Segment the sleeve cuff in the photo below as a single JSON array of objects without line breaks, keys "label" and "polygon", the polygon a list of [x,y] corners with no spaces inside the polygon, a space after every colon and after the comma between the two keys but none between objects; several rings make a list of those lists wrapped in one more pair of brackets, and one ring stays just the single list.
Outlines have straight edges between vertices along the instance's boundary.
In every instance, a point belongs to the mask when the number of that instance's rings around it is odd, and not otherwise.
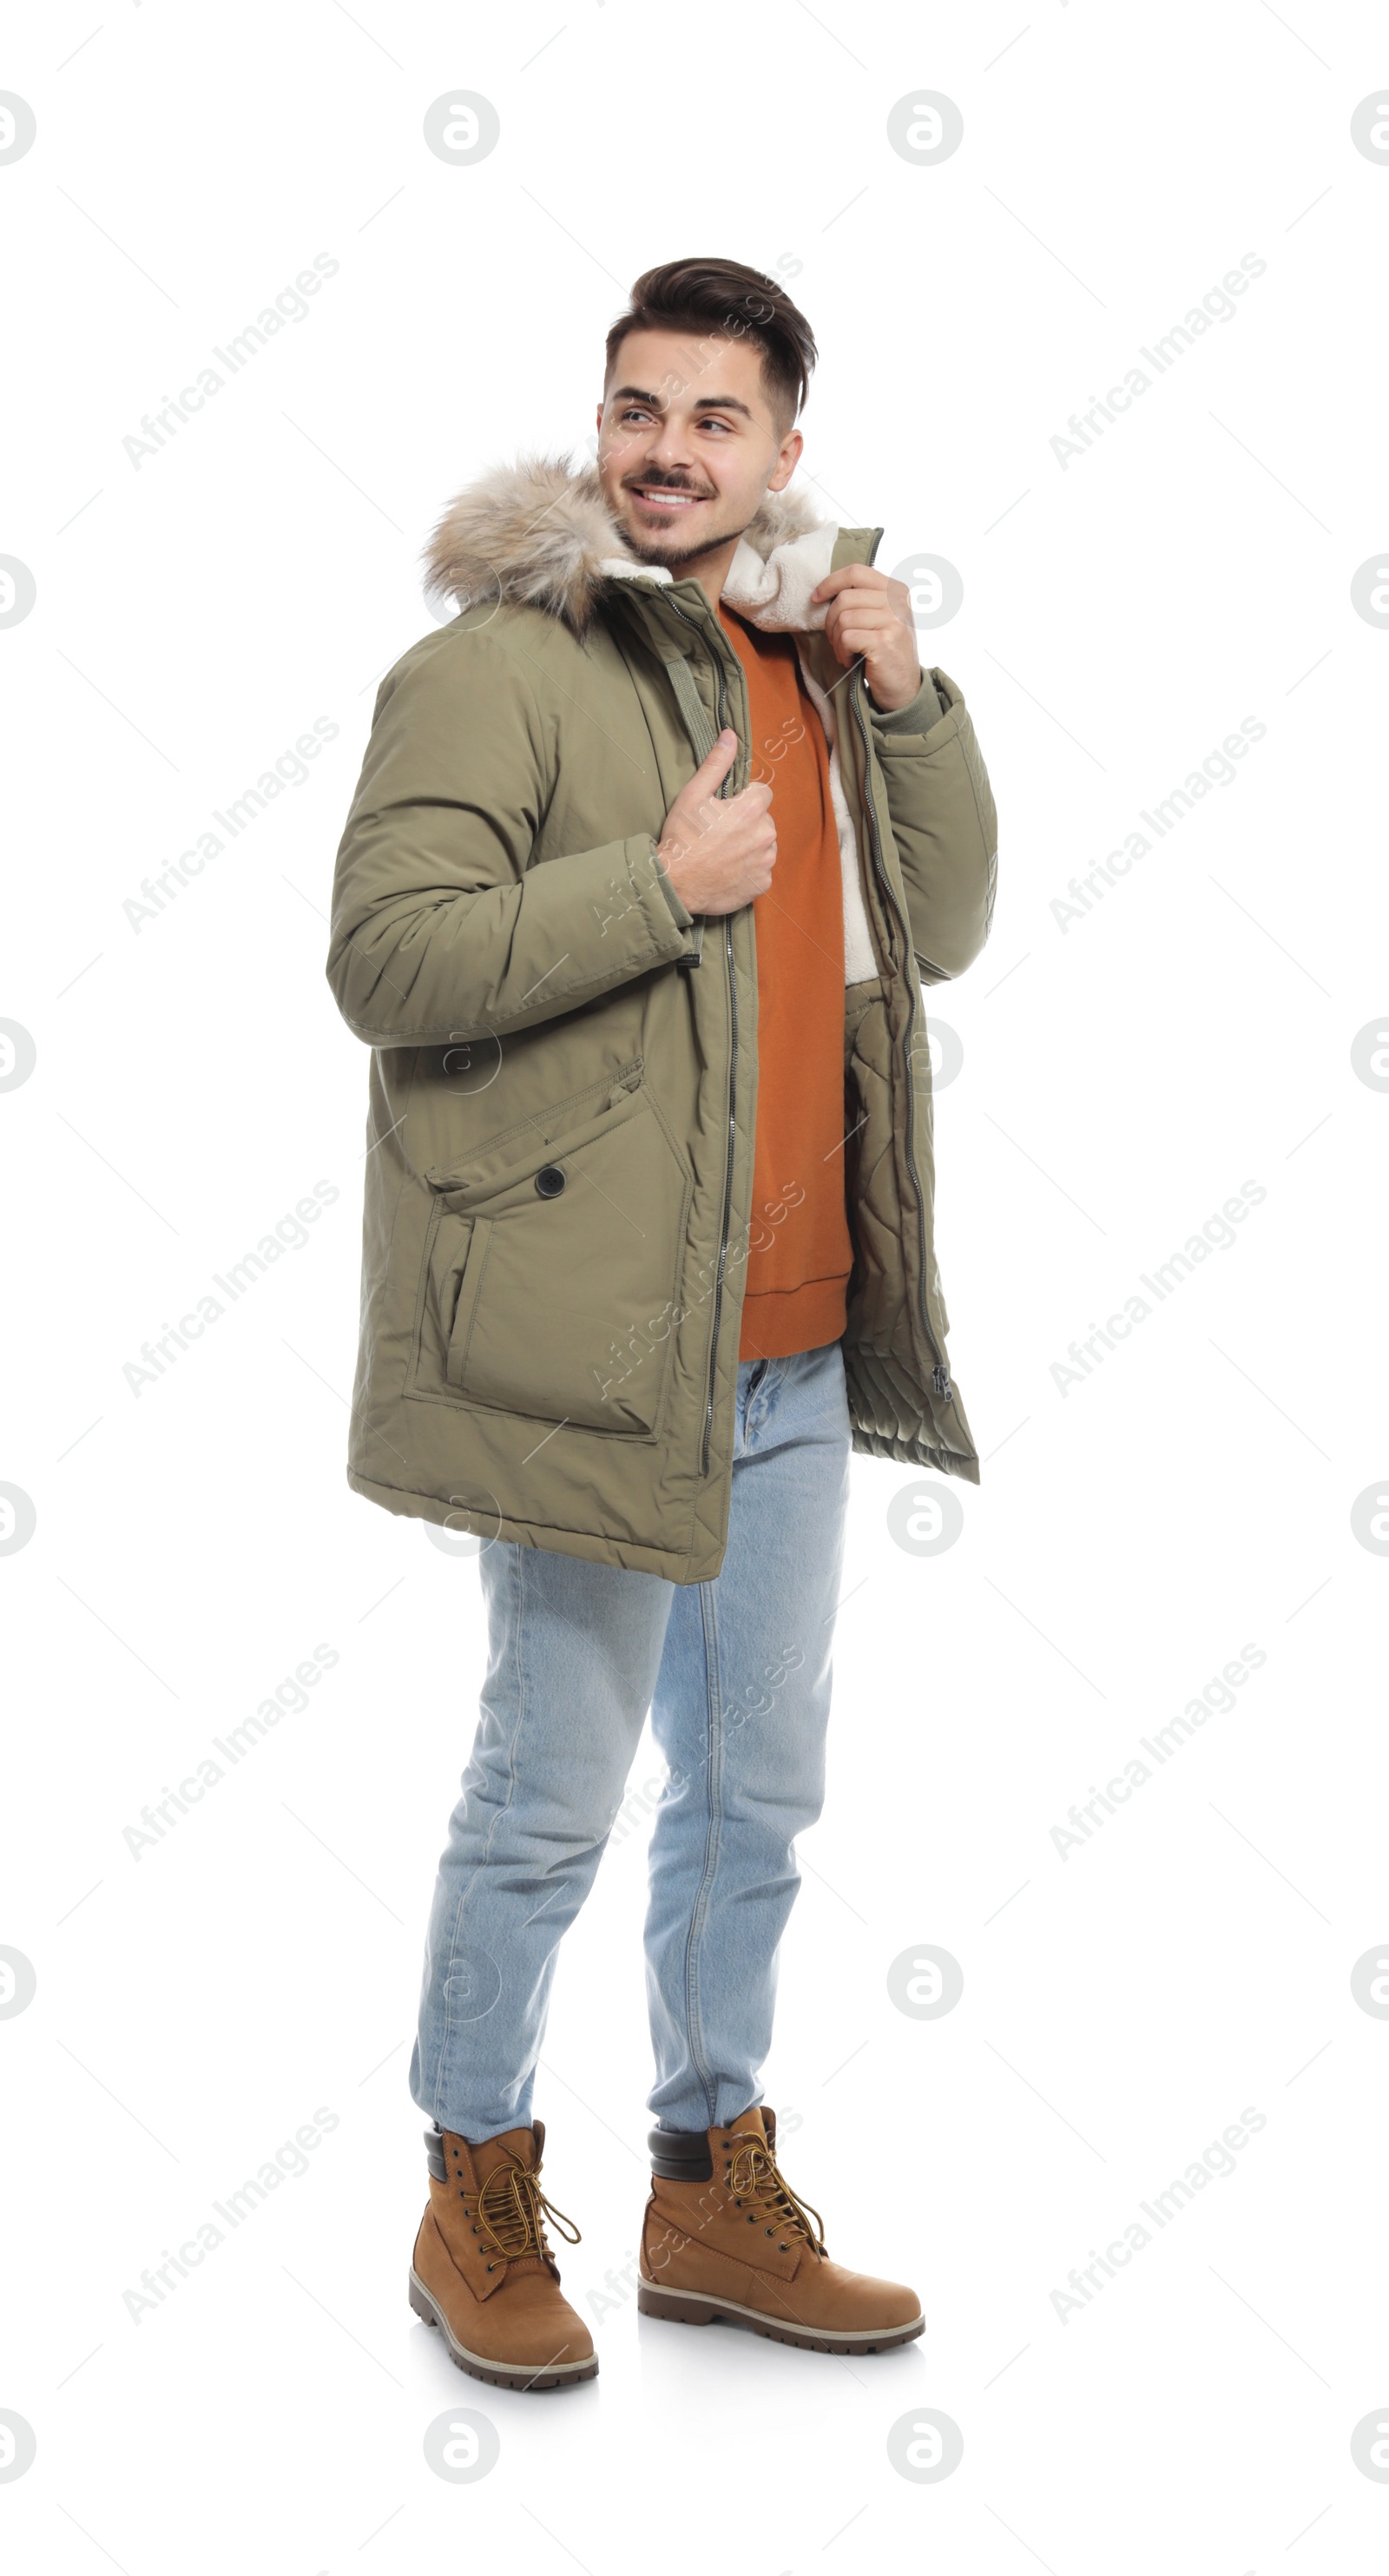
[{"label": "sleeve cuff", "polygon": [[925,735],[945,712],[930,673],[921,672],[921,685],[916,696],[903,708],[893,711],[880,710],[873,701],[870,690],[868,694],[868,702],[874,724],[884,732]]},{"label": "sleeve cuff", "polygon": [[653,843],[653,863],[655,872],[678,926],[683,930],[693,927],[694,918],[675,889],[657,849]]}]

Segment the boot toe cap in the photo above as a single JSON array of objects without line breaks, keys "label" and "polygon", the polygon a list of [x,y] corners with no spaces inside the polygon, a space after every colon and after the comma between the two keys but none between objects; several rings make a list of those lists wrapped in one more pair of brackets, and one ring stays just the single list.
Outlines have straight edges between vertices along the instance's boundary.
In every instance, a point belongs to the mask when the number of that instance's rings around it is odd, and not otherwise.
[{"label": "boot toe cap", "polygon": [[806,2287],[814,2286],[816,2311],[822,2312],[822,2321],[843,2330],[895,2331],[919,2321],[922,2311],[918,2294],[908,2286],[872,2276],[857,2273],[827,2259],[817,2267]]}]

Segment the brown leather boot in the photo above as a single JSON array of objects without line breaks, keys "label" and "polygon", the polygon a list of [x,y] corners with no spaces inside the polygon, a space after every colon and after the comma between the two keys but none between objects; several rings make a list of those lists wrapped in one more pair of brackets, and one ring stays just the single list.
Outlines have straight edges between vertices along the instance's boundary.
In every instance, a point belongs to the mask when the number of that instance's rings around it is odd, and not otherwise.
[{"label": "brown leather boot", "polygon": [[558,2287],[560,2275],[544,2232],[547,2217],[572,2244],[580,2232],[548,2202],[538,2186],[545,2127],[539,2121],[476,2144],[448,2131],[426,2130],[430,2201],[417,2235],[409,2278],[409,2304],[426,2323],[441,2328],[452,2360],[465,2372],[496,2385],[529,2391],[565,2387],[597,2376],[598,2364],[589,2333]]},{"label": "brown leather boot", "polygon": [[906,2287],[850,2271],[828,2258],[819,2215],[796,2200],[775,2162],[775,2113],[760,2105],[708,2133],[650,2133],[654,2171],[642,2234],[638,2303],[642,2313],[697,2325],[722,2320],[801,2347],[856,2356],[889,2349],[922,2334],[925,2320],[915,2293]]}]

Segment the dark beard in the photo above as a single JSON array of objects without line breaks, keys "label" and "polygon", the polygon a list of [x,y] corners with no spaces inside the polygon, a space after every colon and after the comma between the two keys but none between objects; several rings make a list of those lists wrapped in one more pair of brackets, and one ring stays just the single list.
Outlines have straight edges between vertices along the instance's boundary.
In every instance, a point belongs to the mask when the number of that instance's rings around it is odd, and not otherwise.
[{"label": "dark beard", "polygon": [[673,571],[688,564],[699,561],[719,547],[745,535],[750,522],[737,530],[723,530],[704,540],[698,547],[681,549],[673,552],[667,548],[652,544],[627,528],[622,531],[629,550],[638,561],[644,564]]}]

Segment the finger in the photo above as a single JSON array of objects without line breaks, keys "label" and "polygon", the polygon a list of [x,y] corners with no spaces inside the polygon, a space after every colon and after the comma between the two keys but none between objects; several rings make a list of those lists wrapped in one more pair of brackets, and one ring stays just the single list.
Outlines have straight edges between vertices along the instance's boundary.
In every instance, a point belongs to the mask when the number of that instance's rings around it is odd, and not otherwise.
[{"label": "finger", "polygon": [[726,727],[719,735],[712,749],[696,770],[686,792],[700,798],[710,795],[717,789],[732,767],[738,752],[738,738],[735,731]]},{"label": "finger", "polygon": [[841,629],[840,644],[843,651],[870,653],[878,651],[894,634],[894,626],[868,626],[855,622],[854,626]]},{"label": "finger", "polygon": [[859,563],[845,566],[825,577],[810,594],[811,604],[822,604],[836,597],[846,588],[886,589],[888,576],[871,566]]},{"label": "finger", "polygon": [[771,803],[772,790],[761,782],[753,782],[749,787],[728,798],[712,795],[705,798],[696,810],[700,831],[711,830],[724,835],[737,831],[764,815]]},{"label": "finger", "polygon": [[828,614],[839,626],[851,622],[857,627],[870,626],[882,632],[901,623],[890,602],[881,594],[870,595],[859,593],[840,601]]},{"label": "finger", "polygon": [[832,604],[827,615],[825,631],[835,649],[842,651],[846,635],[868,632],[877,637],[886,637],[901,627],[902,621],[896,617],[889,605],[880,605],[877,599],[858,594]]}]

